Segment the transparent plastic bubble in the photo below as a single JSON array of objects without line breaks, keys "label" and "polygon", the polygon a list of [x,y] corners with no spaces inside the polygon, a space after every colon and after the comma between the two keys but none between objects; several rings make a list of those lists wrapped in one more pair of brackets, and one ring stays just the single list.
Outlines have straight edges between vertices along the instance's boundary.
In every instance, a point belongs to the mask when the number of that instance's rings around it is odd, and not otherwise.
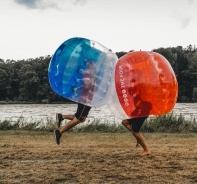
[{"label": "transparent plastic bubble", "polygon": [[76,37],[68,40],[61,44],[54,54],[50,62],[48,72],[49,82],[53,90],[58,94],[72,101],[84,104],[89,106],[98,107],[106,104],[109,93],[110,85],[111,81],[113,77],[112,73],[114,73],[115,66],[118,60],[117,56],[111,50],[100,44],[95,41],[84,38],[80,38]]},{"label": "transparent plastic bubble", "polygon": [[115,116],[121,119],[140,117],[151,115],[160,115],[165,114],[171,111],[176,103],[178,92],[178,84],[173,70],[171,66],[167,60],[161,55],[157,53],[153,52],[138,51],[136,52],[131,52],[125,55],[119,59],[116,65],[114,74],[115,82],[112,81],[110,89],[111,93],[108,103],[109,108]]}]

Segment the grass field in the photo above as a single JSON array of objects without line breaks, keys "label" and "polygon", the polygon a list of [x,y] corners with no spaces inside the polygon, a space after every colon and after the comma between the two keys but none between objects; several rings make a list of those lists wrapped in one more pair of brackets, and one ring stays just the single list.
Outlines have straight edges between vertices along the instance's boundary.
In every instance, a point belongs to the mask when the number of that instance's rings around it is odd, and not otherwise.
[{"label": "grass field", "polygon": [[159,183],[166,184],[177,184],[197,183],[197,134],[178,134],[156,133],[142,133],[151,149],[152,154],[145,157],[139,157],[137,154],[143,150],[140,148],[135,148],[135,140],[130,133],[65,133],[59,146],[55,144],[53,133],[47,132],[47,133],[27,131],[0,131],[0,184],[25,183],[38,183],[42,184],[46,183],[91,184],[132,184],[141,183],[146,184]]}]

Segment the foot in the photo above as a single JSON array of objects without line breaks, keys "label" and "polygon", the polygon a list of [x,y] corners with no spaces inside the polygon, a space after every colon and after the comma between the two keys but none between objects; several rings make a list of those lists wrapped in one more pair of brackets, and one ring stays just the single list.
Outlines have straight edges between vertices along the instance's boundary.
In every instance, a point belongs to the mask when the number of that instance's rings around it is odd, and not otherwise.
[{"label": "foot", "polygon": [[135,148],[133,145],[131,149],[134,150],[136,148],[140,147],[140,144],[138,143],[137,142]]},{"label": "foot", "polygon": [[55,140],[58,145],[60,144],[61,132],[60,134],[59,130],[54,130]]},{"label": "foot", "polygon": [[140,145],[137,141],[136,145],[136,149],[138,147],[140,147]]},{"label": "foot", "polygon": [[144,157],[142,156],[150,155],[151,154],[150,150],[145,150],[147,151],[144,151],[140,153],[139,152],[139,156]]},{"label": "foot", "polygon": [[63,114],[57,113],[56,114],[56,121],[58,128],[60,128],[62,120],[63,120],[62,115]]}]

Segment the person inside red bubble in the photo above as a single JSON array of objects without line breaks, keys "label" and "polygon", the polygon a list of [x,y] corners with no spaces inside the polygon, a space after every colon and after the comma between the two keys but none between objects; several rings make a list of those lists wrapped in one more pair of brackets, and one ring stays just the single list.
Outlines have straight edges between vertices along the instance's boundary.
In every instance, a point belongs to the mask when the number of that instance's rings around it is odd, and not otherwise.
[{"label": "person inside red bubble", "polygon": [[151,154],[150,149],[146,143],[144,137],[140,134],[140,130],[143,124],[148,117],[152,108],[152,104],[150,102],[144,101],[140,98],[140,89],[141,89],[139,84],[136,85],[131,86],[133,87],[128,88],[128,92],[133,98],[135,109],[132,113],[131,111],[131,116],[136,118],[126,119],[125,119],[122,121],[122,125],[126,127],[133,135],[136,139],[137,140],[136,147],[142,146],[143,150],[140,154],[139,152],[139,156],[143,156]]},{"label": "person inside red bubble", "polygon": [[152,110],[152,105],[151,103],[147,101],[143,101],[140,96],[140,90],[136,88],[140,88],[140,85],[136,85],[136,86],[128,88],[128,93],[132,96],[134,105],[135,106],[135,110],[132,111],[131,114],[132,117],[138,117],[147,116],[149,115],[151,110]]},{"label": "person inside red bubble", "polygon": [[151,153],[149,148],[145,141],[144,137],[139,133],[141,132],[139,132],[143,124],[148,117],[149,116],[144,116],[146,117],[140,117],[136,118],[126,119],[122,121],[122,125],[126,127],[130,132],[131,130],[131,132],[136,139],[137,140],[136,147],[142,146],[143,150],[140,154],[139,152],[139,156],[143,156],[148,155]]},{"label": "person inside red bubble", "polygon": [[[139,132],[143,124],[148,117],[149,113],[152,108],[152,104],[148,102],[140,100],[140,96],[138,95],[137,94],[134,100],[134,104],[136,108],[131,114],[134,118],[135,117],[137,118],[126,119],[122,121],[122,125],[124,126],[133,134],[137,141],[136,147],[142,146],[141,147],[143,148],[143,152],[142,152],[138,155],[143,156],[148,155],[151,153],[149,148],[145,142],[144,138]],[[142,117],[137,117],[141,115],[145,115]]]}]

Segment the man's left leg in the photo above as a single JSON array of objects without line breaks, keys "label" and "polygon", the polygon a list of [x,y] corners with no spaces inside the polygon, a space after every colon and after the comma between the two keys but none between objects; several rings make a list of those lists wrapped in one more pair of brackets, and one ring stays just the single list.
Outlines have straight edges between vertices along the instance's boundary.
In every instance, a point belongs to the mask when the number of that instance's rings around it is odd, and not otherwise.
[{"label": "man's left leg", "polygon": [[142,148],[145,150],[138,155],[142,156],[149,155],[151,153],[149,148],[145,142],[145,141],[142,135],[138,132],[137,133],[133,131],[132,132],[132,133],[136,139],[137,140],[137,144],[138,142],[142,147]]}]

